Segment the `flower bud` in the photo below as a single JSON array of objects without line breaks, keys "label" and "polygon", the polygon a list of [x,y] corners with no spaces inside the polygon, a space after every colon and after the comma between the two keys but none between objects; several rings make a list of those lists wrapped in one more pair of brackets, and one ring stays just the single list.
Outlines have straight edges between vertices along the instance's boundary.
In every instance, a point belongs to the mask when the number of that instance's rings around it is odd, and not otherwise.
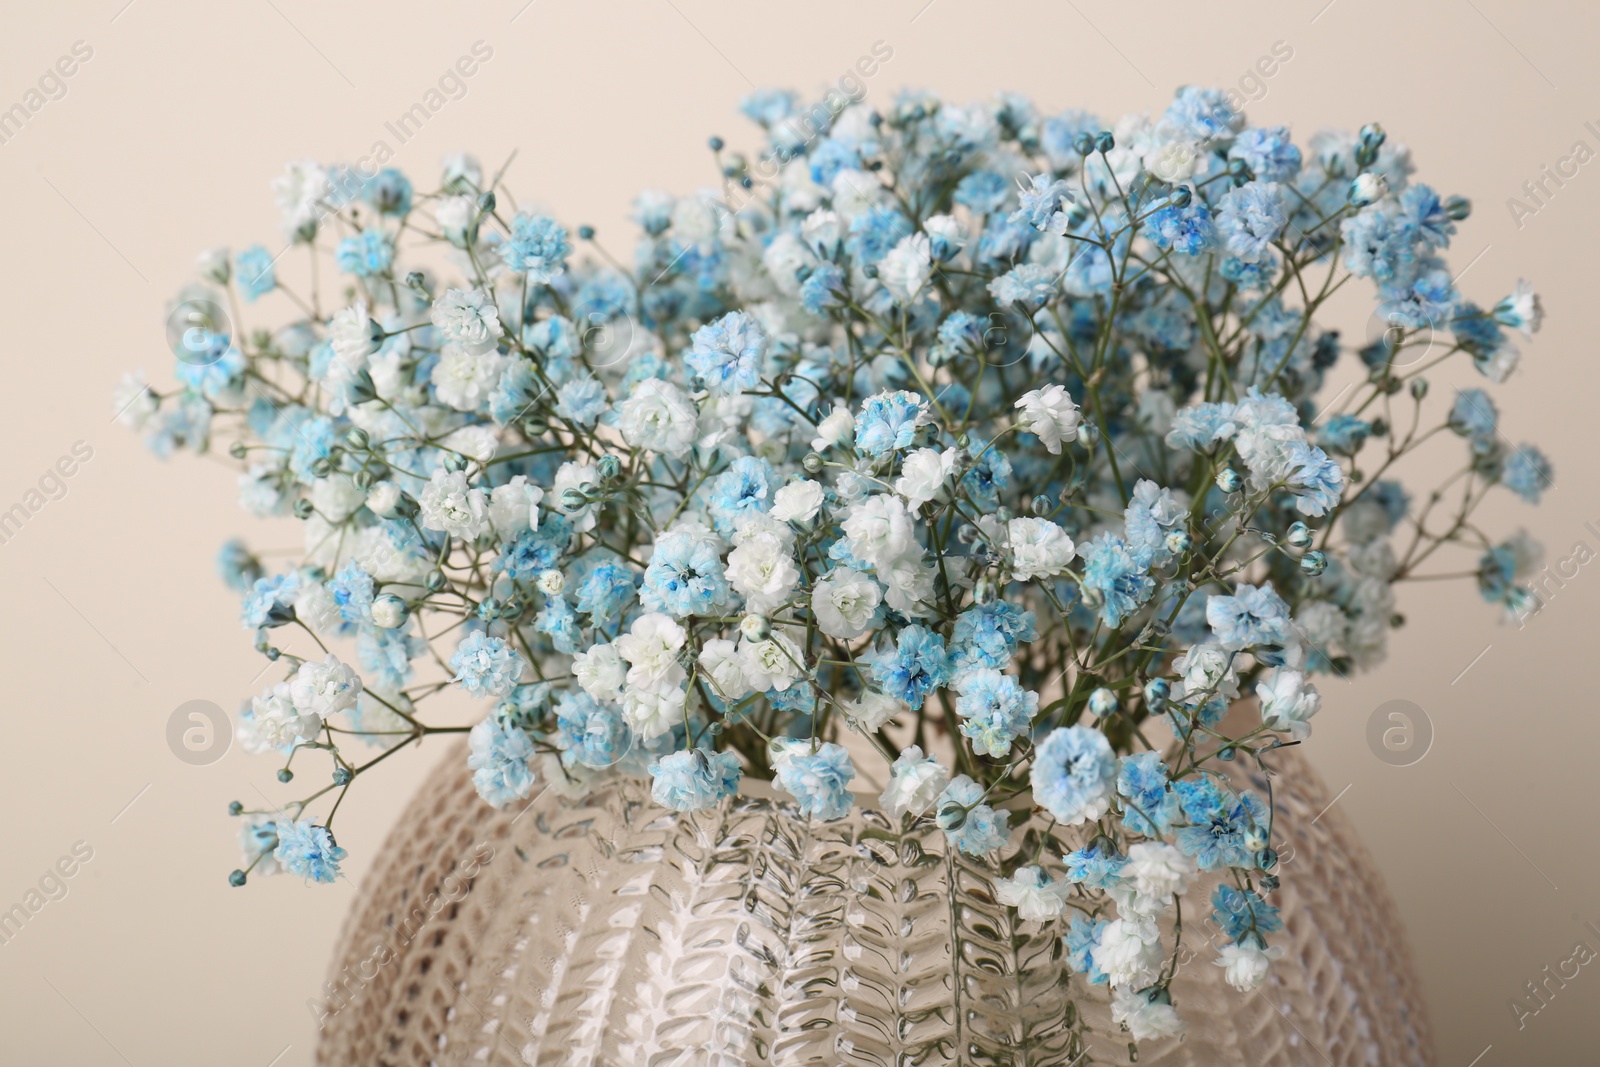
[{"label": "flower bud", "polygon": [[1312,542],[1312,534],[1309,528],[1304,522],[1296,521],[1290,527],[1285,537],[1285,543],[1291,547],[1299,549],[1308,547]]},{"label": "flower bud", "polygon": [[385,629],[396,629],[405,624],[410,614],[410,610],[405,600],[399,596],[391,593],[384,593],[375,598],[371,607],[371,612],[375,625]]},{"label": "flower bud", "polygon": [[1214,483],[1225,493],[1236,493],[1242,488],[1242,478],[1237,472],[1230,468],[1223,468],[1218,473]]},{"label": "flower bud", "polygon": [[741,619],[740,626],[741,634],[750,641],[765,641],[770,635],[770,623],[763,615],[747,614]]},{"label": "flower bud", "polygon": [[1326,569],[1327,561],[1325,554],[1320,551],[1309,551],[1301,558],[1300,565],[1302,571],[1308,575],[1313,577],[1321,575]]},{"label": "flower bud", "polygon": [[1090,711],[1099,718],[1104,719],[1115,713],[1119,705],[1118,699],[1115,693],[1108,688],[1101,687],[1094,690],[1090,695],[1088,703]]},{"label": "flower bud", "polygon": [[537,588],[547,596],[558,596],[565,587],[565,578],[561,570],[550,568],[540,572],[536,581]]}]

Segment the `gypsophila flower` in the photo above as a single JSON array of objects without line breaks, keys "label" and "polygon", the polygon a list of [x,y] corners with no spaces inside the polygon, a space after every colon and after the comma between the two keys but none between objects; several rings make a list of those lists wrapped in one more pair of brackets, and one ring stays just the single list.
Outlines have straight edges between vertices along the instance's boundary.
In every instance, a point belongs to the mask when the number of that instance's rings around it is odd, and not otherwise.
[{"label": "gypsophila flower", "polygon": [[1010,837],[1008,812],[995,809],[984,801],[985,793],[983,787],[967,775],[961,775],[950,781],[937,800],[937,820],[951,844],[968,855],[981,856],[1003,847]]},{"label": "gypsophila flower", "polygon": [[504,697],[521,680],[525,667],[523,657],[502,639],[488,636],[482,631],[474,631],[463,640],[448,663],[456,673],[453,679],[469,693],[477,696]]},{"label": "gypsophila flower", "polygon": [[712,752],[702,749],[679,750],[652,761],[648,771],[653,779],[652,796],[656,803],[673,810],[685,812],[706,809],[736,790],[742,773],[737,756],[730,751]]},{"label": "gypsophila flower", "polygon": [[856,772],[845,749],[838,744],[824,743],[814,747],[810,742],[790,739],[782,742],[774,757],[775,781],[779,788],[793,796],[803,814],[825,820],[839,819],[849,812],[853,803],[853,795],[846,784],[855,777]]},{"label": "gypsophila flower", "polygon": [[280,818],[274,828],[278,843],[273,853],[276,862],[286,873],[319,883],[331,883],[340,876],[339,864],[347,855],[346,850],[336,845],[327,829],[308,820],[293,821]]},{"label": "gypsophila flower", "polygon": [[492,715],[472,728],[468,740],[469,747],[468,768],[473,771],[472,779],[475,789],[486,802],[496,807],[503,807],[514,800],[525,799],[530,795],[535,777],[528,763],[534,754],[532,745],[525,731],[501,721]]},{"label": "gypsophila flower", "polygon": [[1098,819],[1109,810],[1118,775],[1117,761],[1103,733],[1088,727],[1076,725],[1052,730],[1037,746],[1030,776],[1035,798],[1061,823],[1071,826]]},{"label": "gypsophila flower", "polygon": [[1021,867],[1009,878],[997,879],[994,884],[996,901],[1004,905],[1016,908],[1019,918],[1026,921],[1047,921],[1060,917],[1066,907],[1065,900],[1071,884],[1051,880],[1043,868],[1036,865]]}]

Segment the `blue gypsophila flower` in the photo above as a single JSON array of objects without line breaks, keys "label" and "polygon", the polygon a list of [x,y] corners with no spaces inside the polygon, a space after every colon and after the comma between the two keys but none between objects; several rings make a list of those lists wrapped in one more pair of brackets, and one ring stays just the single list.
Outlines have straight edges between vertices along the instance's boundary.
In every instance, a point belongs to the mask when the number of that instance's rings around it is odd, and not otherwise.
[{"label": "blue gypsophila flower", "polygon": [[547,284],[564,273],[566,257],[572,252],[566,229],[550,217],[519,214],[513,219],[509,238],[505,244],[503,254],[506,264],[512,271],[525,274],[530,283]]},{"label": "blue gypsophila flower", "polygon": [[1302,514],[1314,517],[1325,515],[1337,506],[1342,496],[1345,480],[1343,468],[1319,448],[1302,441],[1293,441],[1284,451],[1284,461],[1288,470],[1284,486],[1296,495],[1295,507]]},{"label": "blue gypsophila flower", "polygon": [[1430,186],[1418,183],[1409,186],[1400,192],[1398,200],[1401,211],[1422,242],[1431,248],[1440,249],[1447,247],[1456,227],[1440,197]]},{"label": "blue gypsophila flower", "polygon": [[782,749],[774,760],[776,786],[794,796],[802,814],[826,820],[838,819],[849,813],[853,803],[853,795],[847,785],[857,774],[843,746],[829,742],[814,745],[812,741],[790,740],[780,742]]},{"label": "blue gypsophila flower", "polygon": [[556,651],[572,656],[580,651],[583,643],[582,627],[572,607],[561,594],[547,597],[544,607],[536,616],[533,629],[537,632],[547,635]]},{"label": "blue gypsophila flower", "polygon": [[1003,669],[1010,664],[1019,644],[1038,640],[1034,613],[1005,600],[998,599],[986,604],[977,604],[963,611],[956,619],[950,646],[951,671],[953,675],[977,668]]},{"label": "blue gypsophila flower", "polygon": [[227,587],[237,592],[248,591],[263,574],[261,564],[240,539],[231,539],[222,546],[216,560],[217,570]]},{"label": "blue gypsophila flower", "polygon": [[1300,149],[1292,143],[1290,132],[1286,127],[1280,127],[1246,129],[1235,139],[1229,150],[1229,159],[1243,161],[1255,178],[1265,182],[1285,182],[1296,176],[1300,170],[1302,161]]},{"label": "blue gypsophila flower", "polygon": [[1085,565],[1083,588],[1098,603],[1099,613],[1106,625],[1114,628],[1146,602],[1154,591],[1155,583],[1138,565],[1125,541],[1111,533],[1103,533],[1081,548],[1080,553]]},{"label": "blue gypsophila flower", "polygon": [[1104,734],[1099,730],[1080,725],[1054,729],[1037,746],[1030,777],[1035,800],[1066,826],[1073,826],[1098,819],[1108,811],[1118,775],[1117,760]]},{"label": "blue gypsophila flower", "polygon": [[571,540],[571,524],[563,515],[549,514],[541,517],[539,529],[522,532],[515,542],[507,546],[493,566],[495,570],[503,572],[515,582],[534,579],[543,571],[557,567]]},{"label": "blue gypsophila flower", "polygon": [[1190,86],[1183,86],[1163,114],[1163,120],[1177,127],[1198,141],[1224,140],[1244,126],[1244,114],[1229,102],[1228,94],[1221,90]]},{"label": "blue gypsophila flower", "polygon": [[518,799],[526,799],[530,794],[536,778],[529,764],[534,752],[532,744],[526,732],[501,720],[498,715],[492,715],[473,727],[468,737],[469,751],[467,766],[473,773],[472,778],[475,789],[486,802],[498,808]]},{"label": "blue gypsophila flower", "polygon": [[683,357],[688,366],[704,380],[707,389],[714,393],[737,393],[752,389],[760,384],[762,365],[768,346],[768,336],[755,319],[742,311],[735,311],[699,328],[692,337],[690,351]]},{"label": "blue gypsophila flower", "polygon": [[915,710],[921,708],[927,695],[947,684],[950,676],[945,644],[942,636],[918,624],[912,624],[899,631],[894,651],[878,654],[871,664],[872,675],[884,693],[903,702]]},{"label": "blue gypsophila flower", "polygon": [[393,692],[398,691],[410,682],[414,672],[412,661],[426,651],[427,643],[411,631],[414,627],[409,625],[404,628],[393,629],[374,626],[363,626],[356,637],[357,659],[364,680],[374,687]]},{"label": "blue gypsophila flower", "polygon": [[970,500],[980,508],[989,511],[998,507],[1001,493],[1009,487],[1012,473],[1012,468],[1008,457],[1000,448],[989,447],[988,442],[974,435],[969,442],[967,452],[975,460],[971,467],[961,478],[960,488]]},{"label": "blue gypsophila flower", "polygon": [[982,856],[1004,846],[1009,839],[1009,812],[998,810],[983,802],[986,794],[983,786],[966,775],[960,775],[951,781],[941,794],[936,805],[937,821],[950,843],[964,854]]},{"label": "blue gypsophila flower", "polygon": [[1341,237],[1345,245],[1344,264],[1355,275],[1374,279],[1379,282],[1404,282],[1412,277],[1417,267],[1417,231],[1415,225],[1400,213],[1391,209],[1387,203],[1382,202],[1364,208],[1353,217],[1348,217],[1341,222]]},{"label": "blue gypsophila flower", "polygon": [[1122,757],[1117,785],[1118,792],[1124,799],[1123,825],[1129,832],[1151,837],[1165,836],[1180,813],[1178,794],[1170,787],[1170,772],[1158,753],[1152,751]]},{"label": "blue gypsophila flower", "polygon": [[413,187],[408,178],[398,168],[386,167],[362,183],[361,198],[382,214],[397,216],[405,215],[412,209]]},{"label": "blue gypsophila flower", "polygon": [[1070,207],[1074,200],[1069,183],[1046,174],[1030,176],[1027,186],[1019,184],[1019,208],[1012,216],[1012,221],[1022,221],[1037,230],[1063,236],[1071,226]]},{"label": "blue gypsophila flower", "polygon": [[765,128],[771,128],[795,113],[799,105],[799,96],[792,90],[771,88],[753,90],[741,99],[738,110],[744,115]]},{"label": "blue gypsophila flower", "polygon": [[532,360],[519,356],[514,356],[508,360],[490,397],[489,406],[490,413],[497,425],[503,426],[527,413],[544,394],[545,388],[536,380]]},{"label": "blue gypsophila flower", "polygon": [[1009,754],[1013,740],[1027,732],[1038,707],[1038,695],[1022,687],[1017,679],[991,668],[978,668],[955,679],[954,687],[960,694],[956,702],[956,712],[962,719],[961,732],[971,740],[974,751],[997,758],[1004,758]]},{"label": "blue gypsophila flower", "polygon": [[1093,961],[1093,950],[1098,947],[1101,934],[1110,921],[1105,919],[1092,919],[1080,912],[1073,912],[1068,932],[1063,939],[1066,950],[1066,963],[1074,973],[1083,975],[1090,984],[1106,984],[1109,977]]},{"label": "blue gypsophila flower", "polygon": [[1147,235],[1159,248],[1172,250],[1185,255],[1194,256],[1215,248],[1220,242],[1210,210],[1200,200],[1194,200],[1183,207],[1167,206],[1153,213],[1148,221]]},{"label": "blue gypsophila flower", "polygon": [[729,589],[716,543],[712,539],[684,531],[674,531],[660,535],[644,575],[640,597],[642,605],[649,611],[662,611],[680,618],[695,615],[707,615],[728,599]]},{"label": "blue gypsophila flower", "polygon": [[955,203],[966,207],[976,215],[988,215],[1003,207],[1011,191],[1011,186],[1004,177],[992,171],[977,170],[963,177],[957,184],[953,198]]},{"label": "blue gypsophila flower", "polygon": [[563,692],[554,705],[557,729],[552,738],[556,746],[562,750],[562,762],[568,766],[576,764],[592,768],[611,767],[628,752],[633,737],[619,706],[599,701],[580,688]]},{"label": "blue gypsophila flower", "polygon": [[340,270],[358,277],[369,277],[381,274],[388,270],[393,261],[393,245],[385,233],[373,230],[365,230],[358,234],[343,238],[338,244],[335,254],[336,262]]},{"label": "blue gypsophila flower", "polygon": [[1237,795],[1223,789],[1209,776],[1185,779],[1174,784],[1182,811],[1189,824],[1177,831],[1176,844],[1186,854],[1194,858],[1202,870],[1213,870],[1221,866],[1248,868],[1254,864],[1253,854],[1246,846],[1246,838],[1265,816],[1265,805],[1252,793]]},{"label": "blue gypsophila flower", "polygon": [[558,389],[557,414],[585,428],[593,427],[609,406],[604,384],[597,378],[584,376],[571,379]]},{"label": "blue gypsophila flower", "polygon": [[[1028,310],[1036,310],[1042,307],[1057,295],[1060,278],[1058,272],[1038,263],[1022,263],[989,283],[989,291],[999,305],[1004,307],[1019,305]],[[1085,258],[1088,253],[1081,253],[1079,259]]]},{"label": "blue gypsophila flower", "polygon": [[714,806],[718,800],[735,792],[743,773],[737,754],[731,751],[717,752],[697,748],[669,753],[649,763],[648,771],[654,780],[652,784],[652,798],[660,805],[681,812],[702,810]]},{"label": "blue gypsophila flower", "polygon": [[1288,217],[1282,185],[1275,182],[1254,181],[1231,190],[1221,198],[1216,223],[1218,233],[1230,254],[1248,263],[1260,260],[1283,230]]},{"label": "blue gypsophila flower", "polygon": [[1232,651],[1269,646],[1281,647],[1292,642],[1293,632],[1288,606],[1268,582],[1259,587],[1243,584],[1239,585],[1232,596],[1211,595],[1206,602],[1206,618],[1222,649]]},{"label": "blue gypsophila flower", "polygon": [[1088,846],[1063,856],[1068,880],[1097,889],[1107,889],[1121,880],[1121,872],[1128,862],[1127,857],[1121,854],[1111,840],[1103,836],[1097,836]]},{"label": "blue gypsophila flower", "polygon": [[453,680],[459,682],[468,693],[479,696],[504,697],[520,681],[525,664],[520,654],[502,639],[489,636],[480,630],[470,634],[463,640],[450,660],[449,665],[456,673]]},{"label": "blue gypsophila flower", "polygon": [[609,626],[619,620],[635,598],[635,573],[625,565],[614,561],[604,560],[595,565],[578,585],[576,592],[576,606],[579,611],[589,614],[594,625]]},{"label": "blue gypsophila flower", "polygon": [[1238,432],[1234,404],[1204,402],[1178,410],[1174,416],[1171,429],[1165,439],[1168,446],[1202,451],[1216,443],[1230,439]]},{"label": "blue gypsophila flower", "polygon": [[1217,885],[1212,898],[1214,908],[1212,919],[1231,942],[1237,943],[1254,934],[1259,944],[1264,944],[1264,935],[1281,930],[1283,925],[1278,908],[1265,902],[1263,898],[1253,890],[1240,890],[1230,885]]},{"label": "blue gypsophila flower", "polygon": [[234,277],[246,300],[252,302],[276,287],[276,281],[273,257],[262,245],[253,245],[235,256]]},{"label": "blue gypsophila flower", "polygon": [[250,629],[280,626],[292,621],[294,600],[299,591],[299,579],[296,573],[258,577],[243,600],[241,616],[244,627]]},{"label": "blue gypsophila flower", "polygon": [[340,875],[339,864],[347,855],[345,850],[336,845],[330,832],[324,827],[313,824],[310,820],[293,821],[279,818],[274,827],[278,843],[273,855],[279,865],[288,873],[319,883],[331,883]]},{"label": "blue gypsophila flower", "polygon": [[820,315],[830,309],[844,306],[844,298],[841,294],[849,294],[843,270],[833,263],[825,263],[812,270],[802,283],[800,289],[801,305],[810,313]]},{"label": "blue gypsophila flower", "polygon": [[914,232],[910,222],[898,209],[880,205],[871,208],[854,218],[850,224],[846,250],[858,265],[872,265],[880,262],[899,241]]},{"label": "blue gypsophila flower", "polygon": [[1482,453],[1492,450],[1497,429],[1498,413],[1496,406],[1485,391],[1480,389],[1468,389],[1458,391],[1447,422],[1455,432],[1469,438],[1475,451]]},{"label": "blue gypsophila flower", "polygon": [[1355,416],[1347,414],[1339,414],[1334,416],[1317,431],[1317,441],[1320,446],[1329,451],[1352,456],[1361,449],[1371,432],[1371,424]]},{"label": "blue gypsophila flower", "polygon": [[909,448],[914,443],[918,429],[928,417],[927,402],[917,394],[909,391],[880,392],[866,399],[855,421],[855,441],[860,450],[874,456],[880,456]]},{"label": "blue gypsophila flower", "polygon": [[1525,444],[1518,447],[1507,456],[1500,479],[1505,486],[1527,502],[1538,504],[1544,490],[1553,486],[1553,468],[1547,457],[1538,449],[1531,445]]},{"label": "blue gypsophila flower", "polygon": [[747,515],[770,511],[774,494],[778,486],[776,472],[767,460],[754,456],[741,456],[731,463],[728,470],[717,476],[711,483],[708,501],[708,509],[718,532],[728,537],[737,529],[739,520]]}]

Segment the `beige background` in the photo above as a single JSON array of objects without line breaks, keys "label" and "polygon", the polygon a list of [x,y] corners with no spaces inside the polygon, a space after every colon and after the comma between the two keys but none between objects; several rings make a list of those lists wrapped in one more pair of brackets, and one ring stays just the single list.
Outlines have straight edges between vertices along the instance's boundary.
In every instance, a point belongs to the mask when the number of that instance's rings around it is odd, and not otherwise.
[{"label": "beige background", "polygon": [[[693,0],[334,4],[297,0],[98,0],[52,6],[8,3],[0,17],[0,107],[10,106],[78,40],[94,55],[0,152],[0,199],[6,219],[0,277],[9,377],[0,394],[0,509],[12,504],[78,440],[94,455],[0,553],[0,647],[6,675],[0,911],[18,901],[79,840],[94,850],[68,888],[0,951],[0,1063],[98,1065],[309,1064],[315,1033],[304,1002],[316,992],[354,886],[307,888],[284,878],[230,891],[224,877],[237,860],[227,801],[280,793],[268,766],[234,751],[213,766],[188,767],[168,751],[164,725],[179,703],[206,698],[232,710],[262,668],[211,565],[219,542],[247,528],[224,465],[185,457],[163,465],[109,419],[107,395],[120,371],[141,365],[169,381],[160,316],[202,247],[275,239],[269,181],[291,157],[355,162],[381,137],[427,183],[442,152],[467,147],[493,166],[519,148],[512,188],[573,224],[592,221],[615,251],[631,242],[624,205],[646,183],[683,193],[713,180],[704,137],[755,138],[732,110],[751,82],[819,91],[880,40],[894,56],[868,84],[870,100],[911,84],[970,100],[1010,87],[1053,109],[1156,110],[1185,82],[1232,86],[1280,39],[1294,51],[1247,110],[1256,122],[1353,127],[1376,118],[1413,149],[1425,181],[1476,203],[1451,255],[1468,292],[1489,303],[1525,274],[1541,288],[1551,317],[1500,398],[1509,435],[1542,443],[1555,459],[1557,488],[1537,511],[1501,494],[1484,517],[1493,530],[1525,524],[1563,558],[1579,540],[1600,551],[1594,448],[1595,253],[1600,164],[1589,164],[1519,227],[1505,202],[1582,140],[1600,149],[1594,10],[1580,2],[1313,0],[1223,4],[975,4],[954,0],[751,5]],[[1582,939],[1600,949],[1600,855],[1596,846],[1595,610],[1600,606],[1600,568],[1580,567],[1526,628],[1499,626],[1466,585],[1408,587],[1389,665],[1349,684],[1331,683],[1310,752],[1378,858],[1412,936],[1446,1067],[1593,1063],[1600,1040],[1600,965],[1590,965],[1519,1031],[1506,1001]],[[357,884],[400,805],[442,745],[374,773],[339,818]],[[1402,769],[1378,761],[1363,736],[1369,714],[1390,698],[1416,702],[1436,731],[1428,758]],[[383,130],[479,39],[494,55],[415,140],[401,147]],[[293,545],[293,531],[265,532],[257,543]]]}]

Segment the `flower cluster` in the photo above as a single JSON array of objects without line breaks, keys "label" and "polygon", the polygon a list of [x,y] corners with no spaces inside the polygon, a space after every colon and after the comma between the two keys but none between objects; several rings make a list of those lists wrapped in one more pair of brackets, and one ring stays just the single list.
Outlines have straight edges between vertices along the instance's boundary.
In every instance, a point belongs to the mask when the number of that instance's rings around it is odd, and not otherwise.
[{"label": "flower cluster", "polygon": [[[504,807],[605,774],[640,777],[661,806],[686,813],[714,805],[748,776],[774,781],[806,818],[840,819],[858,803],[856,760],[883,759],[881,810],[997,867],[997,893],[1024,921],[1060,923],[1073,971],[1112,990],[1115,1015],[1138,1040],[1182,1031],[1169,992],[1179,950],[1164,916],[1205,871],[1228,981],[1253,989],[1278,951],[1271,797],[1247,786],[1281,746],[1307,739],[1322,701],[1312,678],[1376,665],[1395,626],[1394,591],[1444,546],[1476,552],[1482,593],[1510,612],[1526,609],[1535,546],[1523,536],[1492,544],[1469,517],[1495,485],[1535,502],[1552,479],[1543,454],[1506,442],[1490,392],[1473,386],[1431,403],[1427,373],[1451,360],[1494,384],[1517,366],[1511,333],[1537,330],[1542,310],[1526,285],[1486,308],[1458,293],[1443,257],[1470,205],[1413,181],[1410,154],[1376,126],[1293,142],[1285,128],[1252,128],[1214,92],[1185,88],[1160,116],[1047,115],[1015,95],[969,107],[907,92],[880,110],[858,103],[805,124],[793,94],[764,94],[754,107],[769,141],[750,158],[713,141],[722,187],[680,197],[649,191],[633,208],[642,234],[630,264],[551,218],[519,209],[501,177],[455,155],[429,193],[400,174],[296,163],[277,185],[287,248],[202,256],[200,284],[180,294],[177,387],[160,394],[132,375],[115,403],[161,455],[227,438],[247,511],[301,520],[304,556],[276,570],[235,542],[219,560],[261,652],[288,668],[240,713],[244,746],[288,760],[305,750],[330,756],[333,782],[288,806],[292,819],[247,812],[251,868],[332,880],[344,853],[307,808],[426,734],[470,730],[468,767],[484,800]],[[1371,286],[1382,336],[1353,348],[1315,317],[1344,285]],[[1390,475],[1435,438],[1464,444],[1461,468],[1420,502]],[[472,725],[425,722],[423,703],[451,691],[480,702]],[[287,321],[244,329],[244,304],[274,306]],[[301,261],[340,272],[332,305]],[[1354,380],[1328,403],[1325,382]]]}]

